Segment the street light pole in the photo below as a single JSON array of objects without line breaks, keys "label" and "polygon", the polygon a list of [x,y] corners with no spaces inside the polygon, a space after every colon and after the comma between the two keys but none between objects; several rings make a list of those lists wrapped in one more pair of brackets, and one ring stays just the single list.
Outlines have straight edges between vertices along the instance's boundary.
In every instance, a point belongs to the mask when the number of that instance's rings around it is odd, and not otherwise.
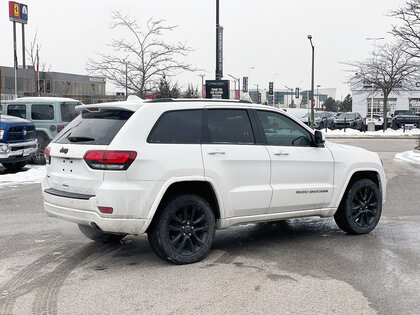
[{"label": "street light pole", "polygon": [[311,105],[310,103],[311,109],[311,120],[310,127],[313,128],[314,126],[314,109],[313,105],[314,101],[314,46],[312,40],[312,35],[307,35],[308,40],[309,39],[312,49],[312,70],[311,89]]}]

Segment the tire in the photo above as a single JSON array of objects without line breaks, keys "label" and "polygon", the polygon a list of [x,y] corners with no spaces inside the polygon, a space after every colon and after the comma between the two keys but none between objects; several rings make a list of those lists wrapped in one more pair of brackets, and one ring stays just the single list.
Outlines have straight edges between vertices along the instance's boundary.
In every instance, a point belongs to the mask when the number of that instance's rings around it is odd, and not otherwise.
[{"label": "tire", "polygon": [[78,225],[80,230],[86,237],[99,243],[104,243],[102,244],[111,243],[116,243],[120,241],[121,239],[125,237],[125,235],[117,234],[111,234],[102,232],[96,229],[86,225],[82,225],[80,224]]},{"label": "tire", "polygon": [[19,171],[28,163],[25,161],[23,162],[18,162],[6,163],[2,163],[3,166],[9,170],[14,171]]},{"label": "tire", "polygon": [[393,123],[392,125],[392,129],[395,130],[401,129],[400,128],[400,127],[398,123]]},{"label": "tire", "polygon": [[335,130],[336,129],[336,125],[333,123],[331,126],[331,130]]},{"label": "tire", "polygon": [[209,204],[202,198],[196,195],[187,194],[176,197],[169,202],[164,208],[150,228],[148,232],[149,243],[155,253],[161,258],[175,264],[186,264],[198,262],[207,256],[213,243],[216,227],[214,214]]},{"label": "tire", "polygon": [[46,163],[44,152],[45,148],[48,146],[49,140],[47,140],[44,136],[40,135],[37,135],[38,147],[38,149],[31,161],[32,164],[39,165],[45,165]]},{"label": "tire", "polygon": [[355,235],[366,234],[372,231],[379,222],[382,210],[382,198],[378,187],[371,179],[361,179],[354,182],[349,188],[344,196],[339,208],[334,216],[335,221],[339,228],[348,233]]}]

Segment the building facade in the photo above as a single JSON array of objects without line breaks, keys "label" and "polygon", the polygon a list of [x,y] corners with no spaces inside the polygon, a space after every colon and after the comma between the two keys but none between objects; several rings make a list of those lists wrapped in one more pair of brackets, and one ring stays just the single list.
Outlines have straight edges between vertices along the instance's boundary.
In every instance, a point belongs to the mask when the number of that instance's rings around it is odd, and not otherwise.
[{"label": "building facade", "polygon": [[[86,103],[92,103],[103,98],[106,99],[106,82],[104,78],[91,76],[56,72],[39,72],[39,84],[37,78],[37,73],[33,67],[28,67],[28,69],[17,69],[17,93],[18,97],[31,96],[47,96],[66,97],[76,99]],[[5,67],[1,66],[1,100],[11,100],[15,98],[15,71],[13,67]]]},{"label": "building facade", "polygon": [[[352,90],[352,111],[360,113],[364,118],[370,115],[373,107],[373,114],[383,115],[383,94],[379,92],[372,93],[370,90]],[[407,91],[396,91],[390,94],[387,103],[387,110],[389,114],[396,110],[414,110],[418,116],[420,113],[420,87],[415,90]]]}]

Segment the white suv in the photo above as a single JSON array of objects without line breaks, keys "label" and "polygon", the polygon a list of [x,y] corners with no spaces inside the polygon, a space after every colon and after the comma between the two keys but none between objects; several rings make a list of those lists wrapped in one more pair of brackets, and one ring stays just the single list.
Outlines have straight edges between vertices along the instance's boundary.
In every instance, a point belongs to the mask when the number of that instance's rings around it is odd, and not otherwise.
[{"label": "white suv", "polygon": [[311,216],[328,217],[333,216],[339,227],[350,234],[365,234],[373,230],[379,221],[386,190],[386,180],[383,167],[377,154],[359,148],[325,142],[322,132],[313,130],[283,111],[270,107],[240,102],[197,100],[166,100],[138,101],[130,99],[124,102],[77,106],[82,113],[56,136],[45,151],[47,163],[47,174],[42,183],[45,209],[48,215],[77,223],[84,235],[96,241],[103,242],[119,241],[125,236],[147,233],[150,245],[158,256],[177,264],[197,262],[207,255],[212,245],[216,229],[224,229],[234,225]]}]

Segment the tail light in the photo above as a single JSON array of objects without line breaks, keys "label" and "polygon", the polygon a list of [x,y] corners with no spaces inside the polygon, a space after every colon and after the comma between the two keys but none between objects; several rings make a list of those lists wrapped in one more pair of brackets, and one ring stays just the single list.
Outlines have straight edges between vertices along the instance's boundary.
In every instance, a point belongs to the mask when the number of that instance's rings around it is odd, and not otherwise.
[{"label": "tail light", "polygon": [[63,125],[58,125],[57,128],[57,133],[61,132],[63,130],[65,126]]},{"label": "tail light", "polygon": [[84,156],[84,159],[90,168],[94,169],[109,170],[127,170],[128,168],[136,158],[137,154],[135,151],[110,151],[102,150],[100,151],[87,151]]},{"label": "tail light", "polygon": [[44,150],[44,156],[47,164],[50,164],[51,160],[50,151],[50,147],[47,146]]},{"label": "tail light", "polygon": [[381,122],[381,118],[379,117],[378,116],[378,121]]}]

